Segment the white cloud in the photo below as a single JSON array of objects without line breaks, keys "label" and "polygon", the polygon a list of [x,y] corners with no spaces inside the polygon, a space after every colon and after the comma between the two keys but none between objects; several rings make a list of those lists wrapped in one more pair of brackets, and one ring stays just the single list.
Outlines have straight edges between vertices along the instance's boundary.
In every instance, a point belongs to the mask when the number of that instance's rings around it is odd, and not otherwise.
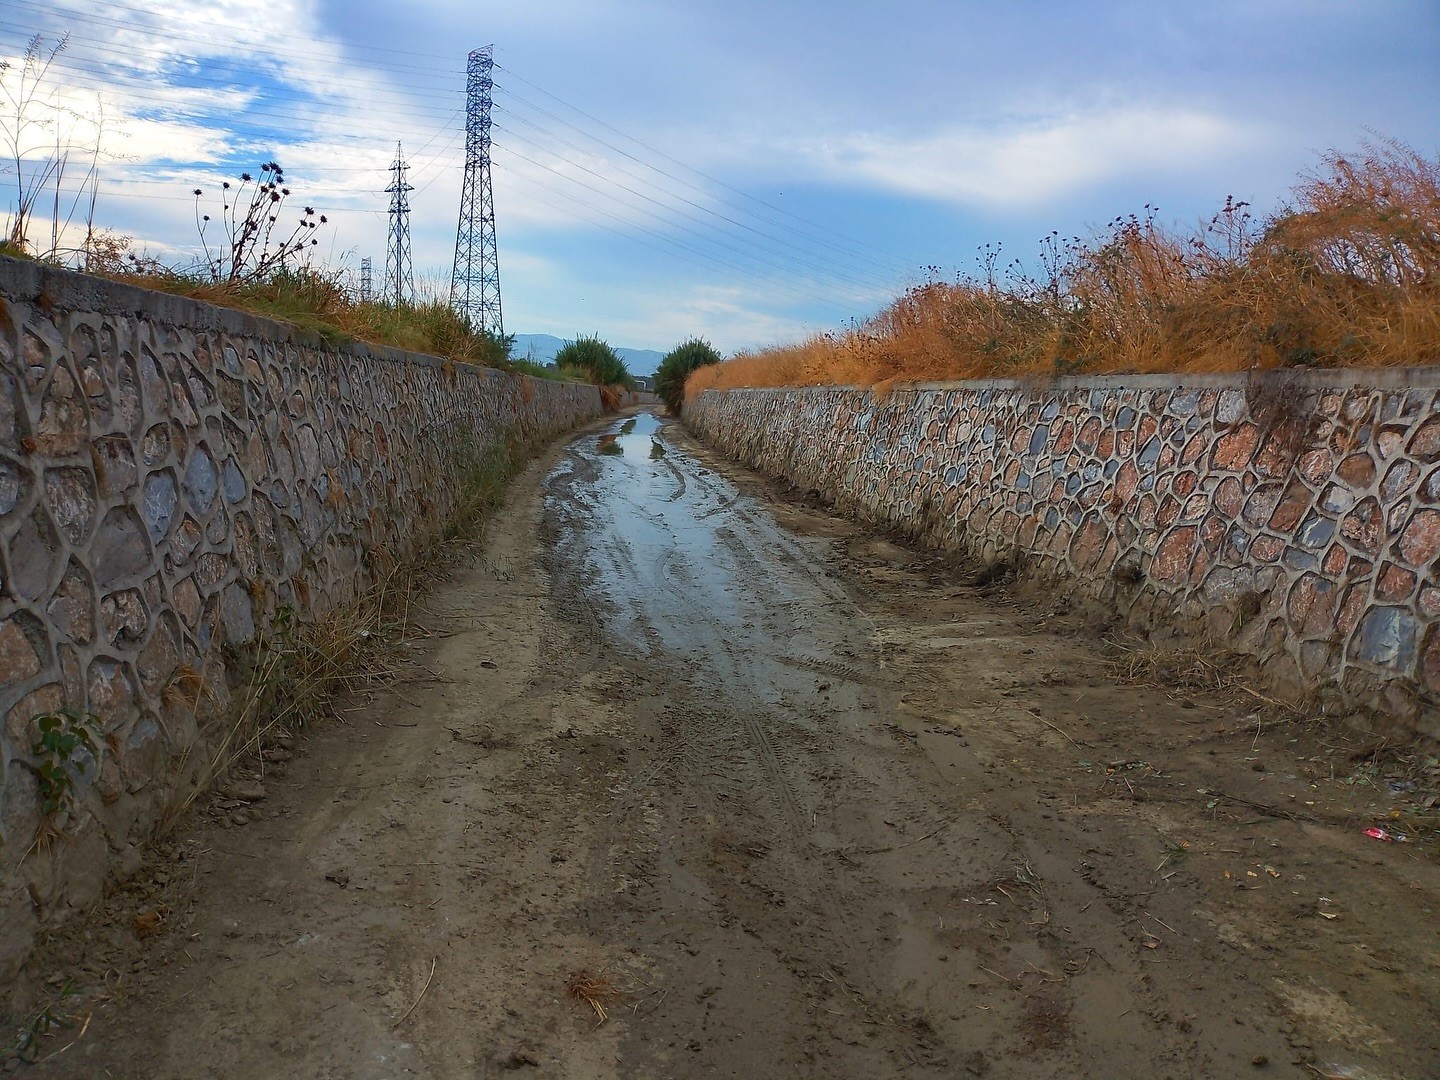
[{"label": "white cloud", "polygon": [[998,206],[1019,206],[1043,202],[1109,180],[1140,172],[1180,172],[1221,154],[1232,155],[1254,143],[1257,132],[1226,118],[1198,110],[1134,107],[1017,121],[1005,127],[954,127],[918,136],[861,133],[840,135],[800,149],[803,156],[837,178],[860,179],[887,190],[949,202]]}]

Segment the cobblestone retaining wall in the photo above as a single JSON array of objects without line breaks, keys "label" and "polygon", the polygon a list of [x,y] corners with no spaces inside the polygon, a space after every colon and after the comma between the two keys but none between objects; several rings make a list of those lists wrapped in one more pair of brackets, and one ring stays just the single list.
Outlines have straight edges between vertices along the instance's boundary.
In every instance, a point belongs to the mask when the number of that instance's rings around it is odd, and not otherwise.
[{"label": "cobblestone retaining wall", "polygon": [[981,382],[900,388],[878,402],[868,390],[827,388],[709,391],[685,405],[686,424],[722,451],[876,520],[988,561],[1022,557],[1030,572],[1063,579],[1124,613],[1135,625],[1205,632],[1263,660],[1280,682],[1324,691],[1342,706],[1372,708],[1399,729],[1440,739],[1440,589],[1435,580],[1440,541],[1440,368],[1379,371],[1273,372],[1255,376],[1121,376],[1061,379],[1050,383]]},{"label": "cobblestone retaining wall", "polygon": [[[110,872],[137,864],[140,846],[176,784],[179,758],[205,739],[184,680],[199,672],[225,705],[225,645],[248,641],[285,607],[308,619],[345,604],[369,584],[378,566],[404,554],[419,536],[442,524],[454,508],[454,475],[460,459],[504,443],[544,439],[601,412],[597,388],[544,381],[387,349],[333,348],[288,326],[207,305],[0,257],[0,718],[0,983],[15,971],[40,928],[95,900]],[[79,802],[59,819],[42,820],[38,802],[36,717],[66,707],[95,717],[97,753],[70,756]],[[41,827],[59,825],[62,837],[34,847]]]}]

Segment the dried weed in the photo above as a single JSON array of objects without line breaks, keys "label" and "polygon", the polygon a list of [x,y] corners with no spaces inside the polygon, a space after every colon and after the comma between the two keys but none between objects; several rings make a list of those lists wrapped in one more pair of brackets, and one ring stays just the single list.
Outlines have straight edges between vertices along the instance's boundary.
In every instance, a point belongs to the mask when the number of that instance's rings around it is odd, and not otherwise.
[{"label": "dried weed", "polygon": [[749,352],[691,373],[684,393],[752,386],[851,385],[872,387],[879,398],[900,382],[1114,372],[1226,372],[1278,367],[1397,366],[1440,353],[1440,160],[1427,159],[1398,140],[1364,143],[1360,155],[1325,154],[1315,172],[1299,178],[1288,205],[1258,224],[1246,204],[1229,197],[1213,217],[1188,234],[1159,225],[1156,208],[1116,219],[1092,239],[1049,237],[1041,242],[1037,269],[1028,270],[1016,260],[1002,267],[998,244],[981,250],[980,273],[916,285],[867,322],[845,331],[820,334],[798,343]]},{"label": "dried weed", "polygon": [[604,972],[595,973],[582,969],[571,974],[566,983],[565,994],[591,1007],[602,1025],[608,1018],[608,1008],[623,1000],[626,996]]}]

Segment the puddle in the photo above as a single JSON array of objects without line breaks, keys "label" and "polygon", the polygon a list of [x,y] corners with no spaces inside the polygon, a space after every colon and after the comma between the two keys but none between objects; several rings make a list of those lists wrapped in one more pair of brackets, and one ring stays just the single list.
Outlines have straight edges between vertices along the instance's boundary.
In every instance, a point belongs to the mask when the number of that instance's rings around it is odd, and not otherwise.
[{"label": "puddle", "polygon": [[660,426],[659,420],[652,413],[641,413],[623,422],[618,429],[598,436],[596,448],[601,455],[624,457],[643,460],[655,460],[664,456],[665,450],[653,436]]}]

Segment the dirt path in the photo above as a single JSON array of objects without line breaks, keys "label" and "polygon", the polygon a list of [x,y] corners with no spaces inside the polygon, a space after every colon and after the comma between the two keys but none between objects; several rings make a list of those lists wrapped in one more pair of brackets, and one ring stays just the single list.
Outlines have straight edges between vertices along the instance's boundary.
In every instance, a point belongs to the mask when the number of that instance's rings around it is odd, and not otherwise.
[{"label": "dirt path", "polygon": [[[89,1026],[48,1040],[37,1076],[192,1077],[607,1076],[1026,1077],[1440,1076],[1440,876],[1431,849],[1367,840],[1359,830],[1401,803],[1332,745],[1322,728],[1258,720],[1243,699],[1165,693],[1114,681],[1090,633],[1051,602],[1024,599],[791,500],[697,447],[679,428],[644,417],[558,449],[519,480],[477,563],[434,594],[421,621],[444,633],[395,661],[400,685],[309,739],[243,825],[202,828],[171,845],[153,883],[120,899],[75,948],[91,974],[65,1006]],[[171,912],[157,933],[137,942],[130,927],[137,905]],[[566,992],[579,974],[599,1009]]]}]

